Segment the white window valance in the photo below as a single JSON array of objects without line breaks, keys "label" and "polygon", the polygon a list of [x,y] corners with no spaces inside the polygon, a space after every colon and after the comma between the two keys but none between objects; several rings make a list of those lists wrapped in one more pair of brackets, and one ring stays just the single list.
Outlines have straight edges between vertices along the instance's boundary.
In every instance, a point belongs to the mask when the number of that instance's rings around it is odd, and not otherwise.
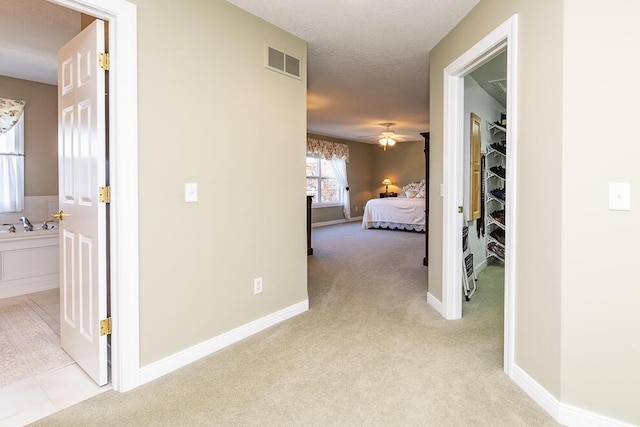
[{"label": "white window valance", "polygon": [[0,135],[1,135],[12,129],[22,116],[26,102],[22,100],[14,100],[0,97]]},{"label": "white window valance", "polygon": [[335,157],[338,158],[344,158],[346,162],[349,162],[349,147],[345,144],[311,138],[307,138],[307,152],[316,155],[321,155],[326,160],[330,160]]}]

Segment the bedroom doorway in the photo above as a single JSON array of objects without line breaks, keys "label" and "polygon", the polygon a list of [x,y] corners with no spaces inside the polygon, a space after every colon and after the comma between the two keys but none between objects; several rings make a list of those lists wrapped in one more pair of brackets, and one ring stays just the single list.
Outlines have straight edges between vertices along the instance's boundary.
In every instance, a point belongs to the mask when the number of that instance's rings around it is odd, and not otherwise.
[{"label": "bedroom doorway", "polygon": [[505,283],[504,306],[504,371],[511,378],[513,370],[515,304],[514,304],[516,257],[516,216],[517,198],[516,190],[517,146],[517,37],[518,16],[514,15],[445,68],[444,86],[443,125],[444,170],[443,179],[443,275],[442,314],[447,319],[460,319],[462,315],[462,243],[461,234],[463,218],[460,207],[463,206],[463,165],[464,124],[466,120],[464,113],[464,77],[492,59],[505,49],[507,53],[507,114],[509,125],[506,131],[510,155],[507,160],[505,192],[509,194],[509,202],[505,208]]}]

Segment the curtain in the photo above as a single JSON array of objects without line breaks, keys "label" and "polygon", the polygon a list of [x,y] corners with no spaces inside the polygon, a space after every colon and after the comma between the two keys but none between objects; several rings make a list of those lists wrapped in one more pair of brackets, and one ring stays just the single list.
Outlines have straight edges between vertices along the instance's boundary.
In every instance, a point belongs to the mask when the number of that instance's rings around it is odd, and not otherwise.
[{"label": "curtain", "polygon": [[331,161],[334,172],[337,180],[339,184],[342,188],[343,194],[343,210],[345,219],[350,219],[350,205],[349,186],[347,178],[346,160],[345,157],[332,157],[330,161]]},{"label": "curtain", "polygon": [[13,212],[22,211],[24,207],[24,144],[23,140],[24,122],[22,115],[11,129],[0,135],[0,212]]},{"label": "curtain", "polygon": [[14,100],[6,98],[0,98],[0,135],[4,134],[13,128],[22,116],[23,111],[27,101],[18,100]]},{"label": "curtain", "polygon": [[343,195],[343,210],[345,219],[351,219],[350,206],[349,187],[347,177],[346,163],[349,162],[349,148],[347,144],[339,143],[311,138],[307,138],[307,152],[316,155],[320,155],[326,160],[331,161],[338,183],[342,187]]},{"label": "curtain", "polygon": [[327,161],[331,160],[333,157],[344,158],[346,162],[349,162],[349,147],[345,144],[311,138],[307,138],[307,152],[316,155],[320,155]]}]

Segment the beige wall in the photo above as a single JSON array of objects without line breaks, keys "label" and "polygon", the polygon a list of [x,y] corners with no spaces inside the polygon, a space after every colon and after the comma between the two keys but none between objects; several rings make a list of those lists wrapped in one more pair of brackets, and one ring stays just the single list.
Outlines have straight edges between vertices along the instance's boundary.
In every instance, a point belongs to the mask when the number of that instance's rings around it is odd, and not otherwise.
[{"label": "beige wall", "polygon": [[388,177],[393,184],[389,186],[389,191],[399,193],[404,185],[425,179],[425,167],[424,138],[420,141],[398,143],[393,147],[388,147],[385,152],[380,145],[372,145],[373,150],[370,185],[373,197],[379,197],[379,193],[385,191],[385,186],[381,184],[383,180]]},{"label": "beige wall", "polygon": [[312,224],[334,221],[339,220],[343,220],[345,218],[342,205],[338,206],[322,207],[316,207],[312,208]]},{"label": "beige wall", "polygon": [[[637,123],[640,82],[636,77],[640,69],[640,28],[637,23],[640,12],[640,1],[615,0],[604,3],[598,0],[565,0],[564,26],[564,129],[562,153],[563,165],[562,266],[562,401],[640,426],[639,394],[640,376],[637,364],[640,359],[640,309],[640,280],[638,274],[638,237],[640,233],[640,170],[638,163],[640,152]],[[608,209],[608,186],[610,182],[631,182],[632,196],[632,211],[612,211]],[[630,78],[615,77],[619,73]]]},{"label": "beige wall", "polygon": [[[626,0],[603,3],[597,0],[528,1],[483,0],[431,53],[431,124],[433,192],[442,180],[442,103],[443,69],[485,35],[515,12],[519,14],[518,111],[518,184],[516,267],[515,363],[562,403],[633,424],[640,424],[636,398],[640,375],[634,367],[640,356],[637,326],[640,322],[640,313],[634,305],[640,298],[635,259],[635,236],[640,235],[640,216],[636,211],[620,212],[608,210],[608,183],[629,182],[634,190],[640,186],[640,173],[636,159],[640,156],[635,129],[640,83],[635,79],[621,79],[614,85],[611,80],[618,70],[626,75],[640,69],[640,54],[636,46],[640,31],[634,20],[640,13],[640,3]],[[431,247],[442,247],[442,199],[434,192],[431,201]],[[441,297],[442,251],[434,250],[430,255],[430,291]],[[637,197],[632,192],[632,208],[637,205]]]},{"label": "beige wall", "polygon": [[[299,39],[223,1],[204,1],[135,0],[138,10],[139,172],[140,335],[141,366],[146,365],[307,299],[305,172],[304,168],[306,125],[306,43]],[[265,43],[302,59],[303,80],[298,80],[263,68]],[[199,202],[184,203],[185,182],[198,182]],[[264,293],[253,296],[253,279],[260,276],[264,279]]]},{"label": "beige wall", "polygon": [[562,58],[563,10],[562,3],[555,0],[482,0],[462,22],[437,45],[430,55],[430,123],[432,155],[431,159],[430,238],[429,284],[430,292],[440,300],[442,296],[442,210],[443,206],[439,191],[443,170],[443,69],[515,13],[519,14],[518,111],[518,174],[517,239],[515,362],[538,382],[556,397],[560,397],[560,331],[562,167]]},{"label": "beige wall", "polygon": [[25,108],[25,196],[58,195],[57,170],[57,86],[2,76],[0,76],[0,97],[24,100],[28,101]]}]

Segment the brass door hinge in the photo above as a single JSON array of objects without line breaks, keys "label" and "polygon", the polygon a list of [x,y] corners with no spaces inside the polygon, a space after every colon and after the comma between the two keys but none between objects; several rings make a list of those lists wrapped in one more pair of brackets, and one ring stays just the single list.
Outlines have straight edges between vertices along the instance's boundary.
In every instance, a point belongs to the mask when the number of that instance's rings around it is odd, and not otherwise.
[{"label": "brass door hinge", "polygon": [[107,335],[111,335],[112,333],[112,320],[110,317],[100,321],[100,335],[102,336]]},{"label": "brass door hinge", "polygon": [[106,71],[110,70],[110,55],[107,53],[99,53],[98,59],[100,68]]},{"label": "brass door hinge", "polygon": [[99,202],[102,203],[111,203],[111,201],[110,186],[103,186],[99,188]]}]

